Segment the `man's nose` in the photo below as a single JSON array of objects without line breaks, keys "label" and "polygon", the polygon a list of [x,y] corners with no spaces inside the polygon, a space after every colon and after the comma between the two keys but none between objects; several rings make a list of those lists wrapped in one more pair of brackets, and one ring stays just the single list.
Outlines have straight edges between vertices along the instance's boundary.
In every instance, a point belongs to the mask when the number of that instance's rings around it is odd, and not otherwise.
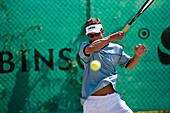
[{"label": "man's nose", "polygon": [[94,39],[97,39],[98,37],[99,36],[94,36]]}]

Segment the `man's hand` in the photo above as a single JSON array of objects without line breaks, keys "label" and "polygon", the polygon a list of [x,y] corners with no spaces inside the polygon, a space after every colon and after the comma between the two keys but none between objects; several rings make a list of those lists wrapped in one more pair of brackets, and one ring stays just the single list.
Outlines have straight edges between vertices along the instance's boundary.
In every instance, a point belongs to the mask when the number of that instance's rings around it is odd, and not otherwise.
[{"label": "man's hand", "polygon": [[119,32],[117,32],[113,34],[114,36],[114,40],[120,40],[124,37],[125,33],[121,31]]},{"label": "man's hand", "polygon": [[141,56],[147,51],[149,50],[145,48],[147,47],[143,44],[142,47],[140,43],[138,47],[137,45],[134,50],[135,50],[135,55],[131,58],[128,66],[127,69],[132,69],[136,66],[139,61],[140,57]]},{"label": "man's hand", "polygon": [[138,47],[137,45],[134,50],[135,50],[135,54],[138,56],[141,56],[147,51],[149,50],[145,48],[147,47],[143,44],[142,47],[140,43]]}]

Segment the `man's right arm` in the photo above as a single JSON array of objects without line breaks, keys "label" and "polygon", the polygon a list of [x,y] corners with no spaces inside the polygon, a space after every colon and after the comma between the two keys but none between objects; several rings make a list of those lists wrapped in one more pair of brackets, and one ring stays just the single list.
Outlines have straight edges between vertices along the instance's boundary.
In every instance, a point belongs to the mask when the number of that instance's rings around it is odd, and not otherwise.
[{"label": "man's right arm", "polygon": [[120,40],[124,37],[125,33],[123,32],[117,32],[113,34],[104,38],[93,41],[90,45],[85,48],[85,52],[87,55],[99,50],[104,47],[111,42],[114,41]]}]

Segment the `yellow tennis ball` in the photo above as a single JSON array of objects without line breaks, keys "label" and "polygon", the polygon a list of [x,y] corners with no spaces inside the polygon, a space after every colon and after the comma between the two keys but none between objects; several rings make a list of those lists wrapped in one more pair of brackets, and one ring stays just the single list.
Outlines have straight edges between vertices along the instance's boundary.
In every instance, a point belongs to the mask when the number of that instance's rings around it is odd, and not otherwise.
[{"label": "yellow tennis ball", "polygon": [[90,64],[91,69],[94,71],[96,71],[100,69],[101,65],[101,63],[97,60],[93,60]]}]

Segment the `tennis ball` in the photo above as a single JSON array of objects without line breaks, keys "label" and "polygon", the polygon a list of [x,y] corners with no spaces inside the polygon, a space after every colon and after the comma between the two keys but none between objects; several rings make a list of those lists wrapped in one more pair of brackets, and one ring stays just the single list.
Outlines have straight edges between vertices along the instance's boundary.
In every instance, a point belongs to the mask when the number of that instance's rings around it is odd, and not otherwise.
[{"label": "tennis ball", "polygon": [[94,71],[96,71],[100,69],[101,65],[101,63],[97,60],[93,60],[90,64],[90,68]]}]

